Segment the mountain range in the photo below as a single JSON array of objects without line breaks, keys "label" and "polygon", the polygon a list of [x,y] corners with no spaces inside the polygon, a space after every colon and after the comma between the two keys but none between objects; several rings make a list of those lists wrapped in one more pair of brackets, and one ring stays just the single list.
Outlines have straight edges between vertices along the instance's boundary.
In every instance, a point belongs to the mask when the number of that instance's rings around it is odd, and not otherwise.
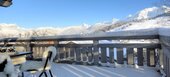
[{"label": "mountain range", "polygon": [[106,32],[119,31],[126,30],[143,29],[151,28],[166,27],[170,27],[170,7],[166,6],[161,6],[157,7],[154,7],[146,8],[138,12],[134,15],[130,15],[126,18],[121,20],[115,19],[109,22],[105,22],[93,24],[94,25],[83,24],[79,26],[73,26],[62,28],[47,27],[43,27],[35,29],[29,29],[23,28],[15,24],[9,24],[1,23],[0,26],[0,36],[3,37],[23,37],[40,36],[46,36],[63,35],[80,34],[87,34],[91,33]]}]

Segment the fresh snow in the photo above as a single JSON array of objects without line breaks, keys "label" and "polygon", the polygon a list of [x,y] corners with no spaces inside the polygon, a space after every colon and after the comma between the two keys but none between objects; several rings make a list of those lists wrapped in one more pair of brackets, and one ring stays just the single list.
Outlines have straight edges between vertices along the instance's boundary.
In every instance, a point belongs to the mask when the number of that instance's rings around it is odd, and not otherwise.
[{"label": "fresh snow", "polygon": [[[52,66],[52,72],[53,72],[55,76],[53,77],[161,77],[161,75],[157,72],[156,72],[154,68],[150,67],[141,67],[137,68],[133,67],[115,67],[117,68],[109,67],[111,68],[106,67],[90,66],[78,65],[62,64],[58,64],[54,63]],[[26,76],[29,76],[29,73],[25,73]]]},{"label": "fresh snow", "polygon": [[137,15],[133,16],[130,16],[134,18],[133,19],[141,20],[142,19],[147,19],[152,18],[165,13],[169,13],[170,11],[170,7],[164,6],[160,6],[162,7],[155,7],[147,8],[143,10],[138,12]]},{"label": "fresh snow", "polygon": [[160,28],[159,31],[159,35],[164,36],[170,36],[170,28],[164,27],[165,28]]}]

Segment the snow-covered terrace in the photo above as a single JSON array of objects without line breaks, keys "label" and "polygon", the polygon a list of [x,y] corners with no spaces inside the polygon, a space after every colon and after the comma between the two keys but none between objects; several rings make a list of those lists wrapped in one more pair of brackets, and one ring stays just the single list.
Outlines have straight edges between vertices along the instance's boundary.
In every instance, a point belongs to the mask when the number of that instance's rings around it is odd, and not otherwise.
[{"label": "snow-covered terrace", "polygon": [[[0,39],[1,42],[30,42],[28,46],[30,46],[29,49],[30,50],[37,53],[32,54],[35,56],[37,55],[39,56],[42,52],[40,49],[39,51],[35,48],[53,45],[57,47],[59,52],[57,57],[56,60],[70,60],[70,61],[74,60],[75,63],[71,64],[67,64],[53,63],[52,68],[53,73],[58,77],[137,77],[135,76],[142,77],[161,77],[161,76],[166,74],[167,77],[170,77],[170,45],[170,39],[169,41],[170,35],[170,29],[164,28],[157,28],[155,29],[134,30],[126,31],[109,32],[103,33],[86,34],[76,35],[66,35],[54,36],[42,37],[20,38],[4,38]],[[99,41],[102,40],[142,40],[140,39],[153,40],[157,39],[160,40],[156,43],[142,43],[136,42],[138,43],[132,43],[132,44],[127,42],[125,43],[118,43],[100,44]],[[72,44],[72,47],[75,48],[74,52],[70,51],[72,50],[66,51],[68,49],[61,49],[64,48],[69,48],[70,46],[71,45],[64,44],[60,44],[61,41],[83,41],[86,40],[91,40],[94,42],[91,44]],[[85,55],[84,51],[82,49],[85,47],[93,47],[92,49],[94,57]],[[58,41],[56,42],[58,43],[42,45],[44,44],[39,44],[33,43],[37,41]],[[85,65],[76,65],[78,64],[76,63],[81,64],[80,62],[86,63],[87,62],[92,62],[95,64],[91,66]],[[106,51],[108,47],[112,49],[116,47],[117,49],[116,53],[112,50]],[[126,52],[126,57],[122,54],[125,54],[123,49],[120,48],[127,48]],[[137,51],[134,52],[133,49],[137,47]],[[145,51],[142,49],[145,48],[149,50]],[[133,52],[127,50],[131,48]],[[101,63],[101,66],[98,66],[98,63]],[[154,53],[159,52],[159,55]],[[160,53],[164,54],[161,57]],[[115,59],[114,53],[115,54],[117,54]],[[159,70],[162,72],[157,72],[157,70]],[[161,51],[156,50],[160,49],[161,47]],[[131,56],[135,54],[136,53],[136,56]],[[156,57],[160,58],[159,61]],[[65,54],[69,52],[69,55]],[[73,53],[75,55],[70,55]],[[81,50],[76,50],[76,49],[80,49]],[[109,57],[109,61],[108,59],[107,57]],[[22,46],[18,44],[17,44],[17,45]]]},{"label": "snow-covered terrace", "polygon": [[144,67],[136,68],[131,66],[127,66],[117,67],[116,68],[112,67],[106,67],[100,66],[102,67],[96,66],[91,66],[79,65],[63,64],[53,64],[52,72],[53,70],[53,72],[56,76],[57,77],[161,77],[161,74],[157,72],[156,72],[155,68],[151,67]]}]

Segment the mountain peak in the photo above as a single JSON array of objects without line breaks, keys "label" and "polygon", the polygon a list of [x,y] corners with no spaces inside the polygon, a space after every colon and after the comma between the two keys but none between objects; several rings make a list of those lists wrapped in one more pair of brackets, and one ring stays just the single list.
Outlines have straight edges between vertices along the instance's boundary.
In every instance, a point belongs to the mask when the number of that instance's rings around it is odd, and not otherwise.
[{"label": "mountain peak", "polygon": [[162,6],[158,7],[155,7],[147,8],[138,12],[135,16],[132,16],[133,19],[141,20],[142,19],[147,19],[152,18],[159,15],[166,13],[170,13],[170,7],[166,6]]}]

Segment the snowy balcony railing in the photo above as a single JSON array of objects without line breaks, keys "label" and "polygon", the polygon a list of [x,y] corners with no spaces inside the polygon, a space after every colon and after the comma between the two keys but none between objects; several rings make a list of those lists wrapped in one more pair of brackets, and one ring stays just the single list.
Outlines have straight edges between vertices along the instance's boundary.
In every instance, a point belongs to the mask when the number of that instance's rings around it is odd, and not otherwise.
[{"label": "snowy balcony railing", "polygon": [[4,42],[0,45],[7,44],[9,44],[7,46],[13,45],[18,46],[23,46],[28,51],[33,51],[33,57],[36,58],[42,57],[41,56],[43,52],[48,46],[53,45],[58,49],[59,53],[57,53],[56,60],[58,62],[66,62],[82,64],[94,64],[101,65],[110,64],[106,66],[109,66],[117,64],[124,65],[124,64],[129,65],[145,66],[145,65],[149,67],[155,67],[159,69],[163,69],[163,70],[167,76],[168,77],[170,77],[170,33],[170,29],[166,29],[162,28],[160,29],[151,29],[139,30],[123,31],[115,32],[97,33],[91,34],[71,35],[65,35],[55,36],[41,37],[21,38],[8,38],[0,39],[1,42]]}]

